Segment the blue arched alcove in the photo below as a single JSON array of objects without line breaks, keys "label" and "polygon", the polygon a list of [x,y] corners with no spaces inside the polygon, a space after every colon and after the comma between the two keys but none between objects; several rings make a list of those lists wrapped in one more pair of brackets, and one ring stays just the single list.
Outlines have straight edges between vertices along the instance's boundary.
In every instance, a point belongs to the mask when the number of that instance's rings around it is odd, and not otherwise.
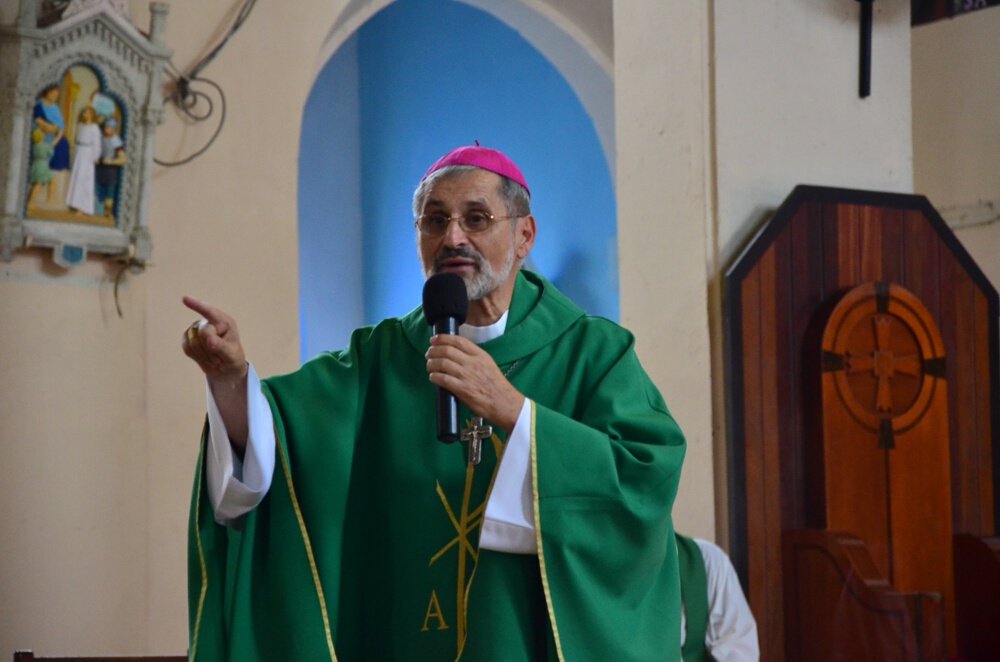
[{"label": "blue arched alcove", "polygon": [[609,168],[590,117],[560,73],[515,30],[485,12],[454,0],[398,0],[371,18],[335,52],[319,74],[304,110],[300,150],[299,202],[300,299],[303,361],[324,350],[343,347],[354,327],[406,313],[419,303],[423,279],[417,256],[411,209],[411,192],[428,165],[449,149],[475,141],[504,151],[521,167],[533,191],[532,206],[540,232],[529,266],[545,275],[590,313],[618,319],[618,294],[615,199]]}]

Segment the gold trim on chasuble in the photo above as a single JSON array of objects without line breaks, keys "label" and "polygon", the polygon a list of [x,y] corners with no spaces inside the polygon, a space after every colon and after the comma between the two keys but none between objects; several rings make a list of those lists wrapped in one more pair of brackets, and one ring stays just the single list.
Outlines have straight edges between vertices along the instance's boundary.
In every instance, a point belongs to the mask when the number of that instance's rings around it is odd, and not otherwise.
[{"label": "gold trim on chasuble", "polygon": [[[337,662],[337,658],[334,649],[326,604],[309,536],[301,512],[285,452],[279,441],[280,437],[277,430],[275,430],[276,447],[281,461],[284,476],[287,484],[292,505],[303,541],[311,572],[320,608],[328,650],[332,661]],[[207,589],[207,571],[200,534],[200,518],[202,467],[199,467],[198,478],[198,497],[196,504],[196,539],[202,575],[202,584],[195,626],[194,640],[191,647],[190,659],[195,660],[199,630],[202,614],[202,608]]]},{"label": "gold trim on chasuble", "polygon": [[[189,657],[192,661],[196,659],[202,614],[208,586],[207,566],[200,534],[200,514],[202,487],[202,482],[204,467],[204,447],[199,459],[197,469],[197,478],[194,523],[195,535],[200,565],[201,577],[201,588],[196,613],[194,630],[190,650]],[[207,422],[202,436],[207,432]]]},{"label": "gold trim on chasuble", "polygon": [[530,442],[530,455],[533,493],[533,507],[538,558],[540,570],[542,585],[551,625],[558,658],[560,662],[565,662],[549,584],[546,569],[545,557],[543,552],[542,525],[540,515],[536,444],[536,420],[537,404],[532,400],[531,415]]},{"label": "gold trim on chasuble", "polygon": [[[428,564],[428,569],[453,547],[457,546],[456,611],[456,662],[461,658],[467,638],[467,619],[468,597],[478,564],[479,549],[478,544],[474,547],[467,536],[481,527],[485,517],[485,509],[492,491],[505,447],[495,433],[490,437],[496,456],[496,461],[484,501],[477,507],[469,511],[475,465],[467,464],[460,516],[456,517],[454,512],[440,483],[436,480],[435,490],[450,521],[456,532],[456,536],[432,556]],[[447,625],[444,620],[437,597],[436,592],[432,590],[430,600],[421,631],[428,631],[428,621],[436,615],[440,629],[445,629]],[[472,568],[467,580],[465,575],[469,556],[472,560]],[[432,606],[436,606],[436,612],[431,611]]]},{"label": "gold trim on chasuble", "polygon": [[310,540],[295,491],[289,464],[285,451],[280,442],[277,430],[275,430],[276,445],[278,453],[281,458],[282,466],[294,511],[302,537],[312,576],[321,613],[328,650],[332,661],[337,662],[337,659],[334,648],[326,603],[315,560]]}]

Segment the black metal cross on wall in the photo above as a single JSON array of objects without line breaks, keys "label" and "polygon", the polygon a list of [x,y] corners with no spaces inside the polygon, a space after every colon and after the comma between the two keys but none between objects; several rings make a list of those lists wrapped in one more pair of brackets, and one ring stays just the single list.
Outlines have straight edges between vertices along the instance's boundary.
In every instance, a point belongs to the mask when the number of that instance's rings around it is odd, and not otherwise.
[{"label": "black metal cross on wall", "polygon": [[859,96],[864,99],[870,95],[871,81],[872,26],[873,18],[873,8],[874,0],[856,0],[861,4],[860,30],[859,73]]}]

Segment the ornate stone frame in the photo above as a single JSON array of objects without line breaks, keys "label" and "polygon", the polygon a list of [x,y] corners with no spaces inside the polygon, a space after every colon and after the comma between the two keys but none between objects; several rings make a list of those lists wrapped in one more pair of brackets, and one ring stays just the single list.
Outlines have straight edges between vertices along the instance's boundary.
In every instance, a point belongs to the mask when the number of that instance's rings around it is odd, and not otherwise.
[{"label": "ornate stone frame", "polygon": [[[153,164],[155,128],[163,122],[162,71],[171,53],[162,40],[168,5],[160,2],[152,2],[150,35],[146,36],[102,2],[47,27],[37,28],[36,0],[22,0],[17,25],[0,25],[0,132],[0,163],[7,163],[6,171],[0,170],[0,259],[11,261],[16,250],[33,246],[53,247],[55,262],[65,267],[80,263],[88,251],[126,258],[136,266],[144,266],[152,254],[152,241],[148,228],[150,177]],[[28,172],[30,164],[32,111],[38,93],[48,85],[57,82],[71,66],[84,64],[98,72],[106,90],[120,102],[128,120],[122,128],[128,167],[123,169],[115,228],[39,218],[27,218]]]}]

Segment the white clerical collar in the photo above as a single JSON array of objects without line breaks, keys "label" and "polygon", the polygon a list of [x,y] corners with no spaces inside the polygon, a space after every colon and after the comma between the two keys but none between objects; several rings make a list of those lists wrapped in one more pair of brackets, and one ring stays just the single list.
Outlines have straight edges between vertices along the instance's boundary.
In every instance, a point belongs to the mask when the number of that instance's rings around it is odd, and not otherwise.
[{"label": "white clerical collar", "polygon": [[504,333],[506,326],[509,309],[494,323],[487,326],[474,326],[467,324],[463,324],[458,328],[459,335],[468,339],[477,344],[481,344],[498,337]]}]

